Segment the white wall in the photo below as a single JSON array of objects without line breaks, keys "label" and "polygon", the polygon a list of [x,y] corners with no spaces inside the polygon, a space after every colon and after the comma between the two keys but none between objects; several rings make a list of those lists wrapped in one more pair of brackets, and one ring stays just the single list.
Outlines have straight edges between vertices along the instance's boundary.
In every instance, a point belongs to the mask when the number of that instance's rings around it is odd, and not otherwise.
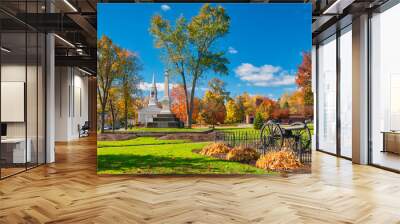
[{"label": "white wall", "polygon": [[55,139],[57,141],[67,141],[79,138],[78,125],[83,125],[85,121],[88,121],[88,78],[76,68],[66,67],[56,67],[56,76],[55,107],[55,124],[56,128]]}]

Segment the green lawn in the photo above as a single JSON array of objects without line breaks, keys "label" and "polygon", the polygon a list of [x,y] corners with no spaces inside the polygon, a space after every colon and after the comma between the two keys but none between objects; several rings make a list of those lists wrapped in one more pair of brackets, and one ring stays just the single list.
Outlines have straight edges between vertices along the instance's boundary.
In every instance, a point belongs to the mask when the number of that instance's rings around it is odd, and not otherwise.
[{"label": "green lawn", "polygon": [[131,128],[126,131],[131,132],[201,132],[211,130],[210,128],[150,128],[140,127],[142,128],[134,127],[136,128]]},{"label": "green lawn", "polygon": [[116,147],[135,146],[154,145],[172,144],[189,142],[189,140],[161,140],[151,137],[142,137],[134,139],[119,141],[99,141],[97,142],[98,148],[109,147]]},{"label": "green lawn", "polygon": [[200,149],[208,143],[203,143],[186,142],[183,140],[159,140],[152,137],[141,137],[133,140],[110,142],[112,141],[99,142],[98,155],[98,173],[101,174],[266,174],[268,172],[249,165],[217,159],[200,155],[192,152],[193,149]]}]

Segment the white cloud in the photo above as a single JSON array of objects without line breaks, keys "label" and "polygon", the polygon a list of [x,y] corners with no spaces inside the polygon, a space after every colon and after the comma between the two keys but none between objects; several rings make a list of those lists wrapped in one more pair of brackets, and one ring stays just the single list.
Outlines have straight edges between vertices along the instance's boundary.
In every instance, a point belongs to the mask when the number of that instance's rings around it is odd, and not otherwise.
[{"label": "white cloud", "polygon": [[281,67],[277,66],[269,65],[268,64],[258,67],[253,65],[249,63],[243,63],[235,69],[236,75],[243,81],[247,82],[248,85],[264,87],[268,87],[285,86],[291,85],[295,83],[295,76],[290,74],[286,71],[284,71]]},{"label": "white cloud", "polygon": [[162,4],[164,5],[161,5],[161,10],[166,11],[170,10],[172,8],[168,5],[166,4]]},{"label": "white cloud", "polygon": [[238,52],[236,49],[230,46],[228,49],[228,53],[233,54],[237,54]]},{"label": "white cloud", "polygon": [[273,100],[277,100],[274,94],[268,94],[267,96],[271,99]]}]

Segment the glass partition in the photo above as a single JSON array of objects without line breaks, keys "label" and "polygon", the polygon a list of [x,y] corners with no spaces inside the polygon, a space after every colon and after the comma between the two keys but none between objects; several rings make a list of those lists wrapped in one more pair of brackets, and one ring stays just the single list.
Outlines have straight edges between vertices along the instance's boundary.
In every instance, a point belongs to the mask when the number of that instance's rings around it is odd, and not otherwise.
[{"label": "glass partition", "polygon": [[336,37],[335,35],[322,42],[319,46],[317,54],[318,58],[318,111],[317,109],[318,117],[318,149],[324,151],[331,153],[336,153],[336,91],[336,75],[337,77],[336,68]]},{"label": "glass partition", "polygon": [[38,71],[37,78],[37,132],[37,161],[39,165],[45,163],[46,155],[45,146],[45,101],[46,97],[45,95],[46,91],[45,90],[46,86],[45,81],[46,81],[45,76],[46,55],[45,48],[46,43],[45,34],[41,33],[38,33],[38,63],[37,67]]},{"label": "glass partition", "polygon": [[396,170],[400,170],[400,102],[399,98],[400,94],[400,63],[398,55],[400,51],[400,32],[398,32],[398,23],[400,20],[400,6],[399,4],[383,12],[373,16],[371,20],[372,59],[371,86],[371,130],[372,150],[371,159],[373,164]]},{"label": "glass partition", "polygon": [[38,114],[37,108],[38,100],[37,102],[38,94],[38,87],[37,89],[38,79],[38,49],[37,47],[38,43],[38,34],[34,32],[27,32],[27,49],[28,55],[27,60],[27,72],[26,99],[27,129],[27,150],[30,151],[30,161],[28,161],[27,166],[28,168],[36,166],[38,161],[38,146],[38,141],[37,137],[38,131],[38,118],[37,120]]},{"label": "glass partition", "polygon": [[27,162],[31,162],[31,152],[29,146],[26,141],[26,134],[27,132],[25,106],[27,65],[26,67],[27,55],[27,37],[25,32],[17,32],[13,33],[2,33],[1,38],[2,53],[1,62],[1,104],[0,108],[1,112],[1,121],[2,131],[1,144],[2,178],[25,170]]},{"label": "glass partition", "polygon": [[[45,46],[46,42],[44,34],[37,30],[1,12],[0,13],[0,49],[1,53],[0,62],[0,90],[1,95],[0,100],[1,141],[0,148],[0,177],[1,179],[39,165],[45,163],[45,57],[46,59]],[[20,1],[18,4],[1,2],[0,7],[5,6],[10,9],[14,9],[19,13],[34,13],[43,11],[42,6],[44,1],[36,1],[32,2]],[[7,19],[8,23],[2,21]],[[9,23],[16,23],[11,25]]]},{"label": "glass partition", "polygon": [[340,43],[340,50],[339,48],[340,56],[340,120],[340,155],[348,158],[352,158],[352,29],[351,25],[341,31],[341,35],[339,39]]}]

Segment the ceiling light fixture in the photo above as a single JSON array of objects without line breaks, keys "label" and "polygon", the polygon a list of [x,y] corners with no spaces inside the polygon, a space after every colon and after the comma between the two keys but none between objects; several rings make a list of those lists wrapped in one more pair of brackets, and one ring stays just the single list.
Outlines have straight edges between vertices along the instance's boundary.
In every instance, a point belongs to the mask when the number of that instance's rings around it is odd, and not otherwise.
[{"label": "ceiling light fixture", "polygon": [[68,45],[73,48],[75,48],[75,45],[65,39],[60,36],[56,34],[53,35]]},{"label": "ceiling light fixture", "polygon": [[3,51],[7,53],[10,53],[12,51],[6,48],[2,47],[0,48],[2,52]]},{"label": "ceiling light fixture", "polygon": [[64,0],[64,3],[68,5],[74,12],[78,12],[78,11],[68,0]]},{"label": "ceiling light fixture", "polygon": [[334,9],[337,10],[337,8],[336,8],[338,5],[340,1],[341,0],[338,0],[336,1],[325,10],[322,14],[327,15],[325,14],[330,14],[333,12],[330,12]]},{"label": "ceiling light fixture", "polygon": [[354,2],[356,1],[354,0],[337,0],[327,8],[322,14],[325,15],[338,15],[342,14],[344,9],[346,8]]}]

